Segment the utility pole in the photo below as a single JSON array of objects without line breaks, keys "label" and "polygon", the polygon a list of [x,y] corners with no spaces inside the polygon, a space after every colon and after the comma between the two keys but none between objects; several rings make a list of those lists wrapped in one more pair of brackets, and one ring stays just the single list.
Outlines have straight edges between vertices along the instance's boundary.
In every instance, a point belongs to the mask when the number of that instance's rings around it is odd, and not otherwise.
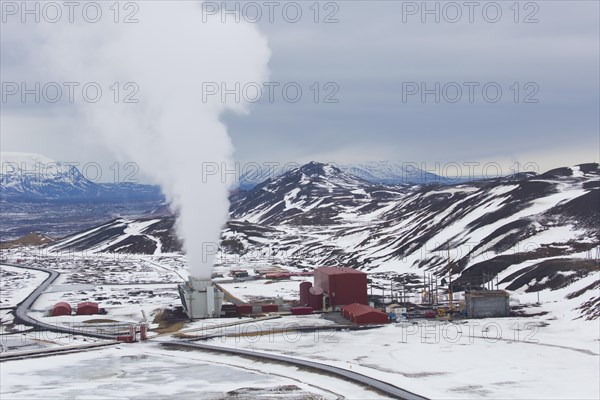
[{"label": "utility pole", "polygon": [[483,271],[482,274],[482,287],[487,288],[485,281],[485,271]]},{"label": "utility pole", "polygon": [[434,302],[433,284],[433,280],[431,272],[429,275],[429,285],[430,299],[430,303],[433,304]]},{"label": "utility pole", "polygon": [[448,259],[448,263],[449,283],[449,301],[450,311],[452,312],[454,309],[453,304],[452,283],[451,275],[452,275],[450,259],[450,245],[448,240],[447,244],[447,248],[448,256],[447,254]]},{"label": "utility pole", "polygon": [[405,291],[404,284],[401,288],[401,294],[400,292],[401,298],[401,302],[404,307],[405,303]]},{"label": "utility pole", "polygon": [[426,279],[425,270],[423,273],[423,290],[421,298],[421,300],[424,304],[425,300],[426,287]]}]

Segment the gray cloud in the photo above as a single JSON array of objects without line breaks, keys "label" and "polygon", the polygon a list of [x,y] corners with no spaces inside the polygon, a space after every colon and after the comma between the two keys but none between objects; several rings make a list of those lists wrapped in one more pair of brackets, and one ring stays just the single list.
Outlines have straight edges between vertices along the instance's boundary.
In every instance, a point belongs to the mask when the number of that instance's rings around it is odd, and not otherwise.
[{"label": "gray cloud", "polygon": [[[226,119],[236,150],[236,157],[242,161],[285,160],[303,161],[323,157],[348,161],[355,159],[384,159],[431,162],[497,160],[535,161],[544,169],[567,163],[598,161],[599,57],[598,2],[538,1],[537,24],[514,23],[509,7],[514,2],[500,2],[504,13],[499,23],[488,23],[476,13],[476,23],[421,23],[419,16],[408,16],[408,23],[402,23],[402,2],[378,1],[337,2],[339,24],[313,23],[308,3],[301,3],[305,14],[297,24],[288,23],[276,12],[273,24],[263,16],[258,25],[268,38],[272,54],[270,80],[283,83],[298,82],[303,89],[303,99],[295,104],[285,102],[278,93],[273,104],[263,100],[252,106],[250,116],[227,115]],[[50,157],[63,157],[72,150],[56,141],[40,145],[50,137],[80,137],[78,130],[65,124],[64,110],[58,107],[3,106],[2,148],[28,151],[27,146],[44,148]],[[484,101],[448,103],[402,101],[402,82],[469,82],[497,82],[503,89],[503,99],[494,105]],[[35,60],[26,60],[27,69],[23,70],[23,47],[33,45],[27,35],[3,24],[2,47],[3,79],[37,73]],[[313,103],[309,86],[315,82],[335,82],[339,87],[338,104]],[[521,101],[526,92],[522,86],[529,81],[538,84],[537,104],[513,103],[509,86],[519,81]],[[99,148],[89,150],[87,157],[110,158]],[[519,19],[523,19],[529,10],[520,9]],[[35,114],[34,123],[21,116]],[[74,158],[81,153],[73,149]]]}]

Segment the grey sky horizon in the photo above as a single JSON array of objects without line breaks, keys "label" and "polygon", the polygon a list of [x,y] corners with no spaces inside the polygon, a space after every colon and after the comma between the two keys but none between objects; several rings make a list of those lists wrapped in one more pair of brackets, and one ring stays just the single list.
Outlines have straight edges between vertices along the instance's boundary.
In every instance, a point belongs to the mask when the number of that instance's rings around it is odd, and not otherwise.
[{"label": "grey sky horizon", "polygon": [[[235,157],[239,162],[302,162],[315,161],[344,163],[383,160],[421,164],[433,170],[436,163],[496,162],[503,166],[534,163],[543,171],[556,167],[600,161],[599,3],[594,1],[533,1],[537,8],[523,8],[527,2],[521,2],[517,21],[510,2],[497,2],[504,13],[497,23],[488,22],[476,8],[473,24],[465,14],[457,23],[448,22],[449,14],[436,23],[430,15],[424,24],[419,13],[407,15],[407,2],[373,1],[320,2],[319,23],[314,23],[313,2],[300,2],[304,16],[296,23],[287,22],[277,10],[272,24],[264,14],[258,23],[271,48],[270,81],[281,84],[295,83],[303,89],[302,98],[297,102],[286,101],[277,89],[273,103],[264,98],[251,106],[249,115],[223,115],[236,150]],[[10,101],[2,103],[1,150],[40,153],[57,160],[85,163],[91,161],[109,165],[116,160],[104,146],[78,129],[77,119],[67,106],[58,104],[25,104]],[[35,81],[42,60],[28,52],[36,46],[24,31],[26,24],[2,23],[2,81]],[[437,81],[451,90],[436,103],[434,94],[427,94],[423,103],[420,93],[406,96],[407,84],[434,88]],[[493,102],[483,99],[479,88],[488,83],[503,89],[500,100]],[[473,103],[467,99],[464,82],[478,83]],[[456,102],[449,101],[456,84],[463,89],[462,97]],[[332,87],[340,89],[332,97],[337,103],[323,102]],[[315,103],[313,86],[316,81],[320,98]],[[336,23],[322,22],[328,16],[340,21]],[[528,15],[539,22],[523,23]],[[227,5],[234,10],[235,1]]]}]

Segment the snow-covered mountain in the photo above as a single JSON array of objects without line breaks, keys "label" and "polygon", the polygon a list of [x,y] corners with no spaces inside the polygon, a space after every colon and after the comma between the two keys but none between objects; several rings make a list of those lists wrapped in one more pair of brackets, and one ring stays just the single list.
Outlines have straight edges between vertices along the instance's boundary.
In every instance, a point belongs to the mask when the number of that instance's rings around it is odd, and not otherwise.
[{"label": "snow-covered mountain", "polygon": [[424,170],[420,168],[413,163],[407,163],[388,161],[369,161],[369,162],[346,164],[342,164],[337,166],[342,170],[362,179],[373,183],[393,185],[402,184],[440,184],[457,183],[456,179],[452,180]]},{"label": "snow-covered mountain", "polygon": [[160,189],[156,186],[127,183],[95,183],[88,179],[72,164],[53,160],[42,155],[30,153],[2,152],[0,156],[1,167],[0,178],[0,200],[5,201],[76,200],[123,199],[161,199]]},{"label": "snow-covered mountain", "polygon": [[[414,184],[451,183],[457,183],[457,179],[451,180],[421,169],[413,163],[407,163],[388,161],[371,161],[369,162],[346,164],[330,164],[340,170],[370,183],[392,185]],[[240,187],[244,189],[250,189],[268,180],[273,180],[290,171],[283,168],[268,168],[249,168],[240,176]]]},{"label": "snow-covered mountain", "polygon": [[372,207],[382,201],[388,201],[401,195],[402,188],[378,186],[347,173],[334,166],[315,162],[311,162],[284,174],[273,180],[267,180],[241,196],[234,196],[231,209],[232,219],[264,224],[329,225],[338,223],[343,217],[346,211]]},{"label": "snow-covered mountain", "polygon": [[[598,260],[600,256],[600,170],[598,164],[587,164],[553,170],[540,175],[527,174],[516,177],[449,185],[380,187],[353,176],[333,166],[313,162],[289,172],[275,180],[266,182],[249,191],[236,193],[231,210],[231,220],[223,230],[220,256],[223,261],[234,255],[238,263],[264,256],[272,263],[300,268],[308,268],[323,265],[345,265],[386,276],[394,276],[402,282],[419,282],[424,272],[441,276],[448,273],[448,254],[455,289],[478,286],[495,277],[500,288],[526,292],[569,288],[571,297],[584,296],[587,304],[582,310],[583,315],[592,315],[600,303],[597,291],[600,287]],[[92,230],[77,234],[51,245],[52,251],[79,250],[156,253],[181,249],[174,235],[172,217],[158,217],[150,220],[117,220]]]},{"label": "snow-covered mountain", "polygon": [[0,157],[2,168],[0,176],[0,184],[2,199],[15,199],[38,198],[56,199],[68,197],[79,197],[89,195],[95,196],[100,190],[96,184],[85,178],[75,166],[55,161],[38,154],[1,152]]}]

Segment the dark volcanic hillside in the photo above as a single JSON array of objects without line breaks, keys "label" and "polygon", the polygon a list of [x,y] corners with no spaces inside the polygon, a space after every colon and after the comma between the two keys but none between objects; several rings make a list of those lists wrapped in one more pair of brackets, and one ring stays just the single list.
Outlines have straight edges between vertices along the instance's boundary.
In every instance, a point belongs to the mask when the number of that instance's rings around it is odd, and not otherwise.
[{"label": "dark volcanic hillside", "polygon": [[171,216],[159,218],[148,218],[132,220],[124,219],[116,219],[93,229],[81,232],[68,236],[51,247],[55,251],[62,252],[85,251],[98,251],[123,253],[159,254],[163,252],[175,252],[181,250],[181,246],[174,232],[175,218]]}]

